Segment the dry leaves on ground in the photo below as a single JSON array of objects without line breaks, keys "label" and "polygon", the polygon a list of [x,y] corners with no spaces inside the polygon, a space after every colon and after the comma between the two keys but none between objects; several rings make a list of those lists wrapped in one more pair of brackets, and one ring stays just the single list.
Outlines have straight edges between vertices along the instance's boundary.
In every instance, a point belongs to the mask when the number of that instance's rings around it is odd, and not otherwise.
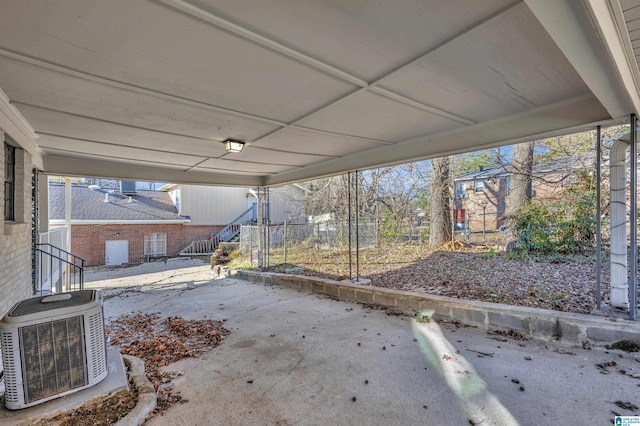
[{"label": "dry leaves on ground", "polygon": [[107,329],[108,341],[111,346],[119,346],[121,353],[138,357],[145,362],[147,376],[152,383],[157,392],[157,407],[151,415],[162,414],[172,405],[178,402],[186,402],[179,393],[175,391],[172,381],[183,373],[162,371],[162,367],[187,357],[196,357],[218,346],[230,332],[224,328],[222,321],[204,320],[186,320],[180,317],[169,317],[161,320],[159,313],[138,313],[122,316],[108,324]]},{"label": "dry leaves on ground", "polygon": [[[594,254],[556,255],[552,256],[520,255],[513,253],[506,253],[489,247],[468,245],[457,247],[456,251],[432,250],[423,244],[403,243],[361,248],[359,266],[360,277],[371,279],[374,286],[468,299],[573,312],[588,313],[595,307],[596,263]],[[304,266],[303,270],[298,269],[296,273],[335,279],[346,276],[349,272],[348,255],[346,251],[316,249],[308,250],[300,249],[291,255],[288,266]],[[602,301],[607,302],[609,296],[608,287],[603,285]],[[608,283],[608,269],[603,267],[602,283]],[[277,265],[268,269],[279,272],[284,269]]]},{"label": "dry leaves on ground", "polygon": [[115,393],[106,398],[92,401],[75,410],[61,414],[53,418],[40,420],[32,426],[108,426],[113,424],[123,417],[133,409],[137,402],[137,392],[133,389],[131,390],[122,390]]}]

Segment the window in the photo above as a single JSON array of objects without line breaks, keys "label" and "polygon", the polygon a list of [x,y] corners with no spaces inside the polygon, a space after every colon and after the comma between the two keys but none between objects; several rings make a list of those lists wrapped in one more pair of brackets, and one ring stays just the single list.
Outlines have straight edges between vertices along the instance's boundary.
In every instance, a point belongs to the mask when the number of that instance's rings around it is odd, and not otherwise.
[{"label": "window", "polygon": [[144,239],[144,255],[153,257],[160,256],[165,256],[167,252],[166,250],[167,234],[165,233],[151,233],[149,234],[145,234]]},{"label": "window", "polygon": [[5,143],[5,169],[4,192],[4,220],[12,221],[15,220],[15,147]]},{"label": "window", "polygon": [[461,199],[465,198],[466,194],[466,184],[464,183],[456,183],[455,188],[455,199]]},{"label": "window", "polygon": [[477,180],[475,181],[474,182],[474,192],[477,193],[484,193],[485,182],[482,180]]}]

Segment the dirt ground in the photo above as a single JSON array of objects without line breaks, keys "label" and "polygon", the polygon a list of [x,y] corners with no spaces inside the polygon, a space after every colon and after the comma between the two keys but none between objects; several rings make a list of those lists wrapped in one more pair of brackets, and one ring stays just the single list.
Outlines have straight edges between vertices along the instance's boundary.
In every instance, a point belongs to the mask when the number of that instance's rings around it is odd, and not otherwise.
[{"label": "dirt ground", "polygon": [[[360,249],[359,266],[360,277],[370,279],[374,286],[466,299],[581,313],[591,313],[595,307],[596,299],[596,259],[594,253],[544,256],[540,255],[517,255],[482,245],[458,245],[454,251],[428,249],[425,245],[410,242],[402,244],[389,244]],[[271,255],[271,266],[266,270],[282,272],[297,266],[295,273],[338,279],[345,279],[349,277],[348,251],[300,248],[289,252],[286,264],[277,264],[284,261],[284,256]],[[609,298],[609,265],[604,257],[602,268],[602,299],[605,304]],[[356,277],[355,251],[353,257],[351,276]]]}]

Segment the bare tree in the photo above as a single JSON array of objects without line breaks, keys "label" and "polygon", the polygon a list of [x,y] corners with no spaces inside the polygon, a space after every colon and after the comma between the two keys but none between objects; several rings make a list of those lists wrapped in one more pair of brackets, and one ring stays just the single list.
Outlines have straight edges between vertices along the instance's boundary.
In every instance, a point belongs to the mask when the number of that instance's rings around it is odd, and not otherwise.
[{"label": "bare tree", "polygon": [[[356,187],[358,192],[358,208],[361,216],[378,217],[391,213],[395,216],[403,217],[409,214],[415,207],[414,202],[424,190],[427,173],[425,163],[411,163],[407,165],[398,165],[362,171],[358,172],[358,181],[352,180],[351,197],[355,198]],[[347,174],[308,182],[304,184],[312,191],[307,203],[309,214],[316,215],[330,213],[336,218],[345,220],[348,216],[348,179]],[[355,208],[355,200],[352,200],[352,208]]]},{"label": "bare tree", "polygon": [[432,160],[431,185],[431,214],[429,244],[434,247],[438,247],[451,240],[452,234],[451,201],[451,197],[452,177],[450,171],[450,161],[449,157],[443,157]]},{"label": "bare tree", "polygon": [[513,159],[511,165],[511,180],[510,197],[507,212],[509,216],[514,215],[527,201],[531,199],[532,194],[533,156],[535,146],[535,142],[528,142],[520,144],[514,145],[513,150]]},{"label": "bare tree", "polygon": [[305,183],[306,187],[311,190],[311,194],[307,200],[306,211],[311,215],[316,215],[331,214],[334,218],[342,220],[348,218],[348,192],[347,175],[340,175],[316,180]]},{"label": "bare tree", "polygon": [[[507,218],[514,218],[518,211],[531,199],[532,195],[533,164],[534,160],[533,154],[535,146],[535,142],[527,142],[513,146],[513,157],[511,165],[511,178],[510,197],[507,209]],[[506,251],[514,251],[517,247],[517,242],[520,236],[518,231],[513,224],[508,229],[506,237],[507,242]]]}]

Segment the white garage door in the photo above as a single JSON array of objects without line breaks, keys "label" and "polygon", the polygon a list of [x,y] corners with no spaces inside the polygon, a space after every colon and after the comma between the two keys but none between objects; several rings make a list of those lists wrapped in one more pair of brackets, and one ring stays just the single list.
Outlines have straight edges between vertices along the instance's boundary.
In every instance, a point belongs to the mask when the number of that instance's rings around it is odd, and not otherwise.
[{"label": "white garage door", "polygon": [[106,264],[107,266],[116,265],[120,265],[126,263],[128,263],[129,259],[128,250],[128,240],[112,240],[105,242],[105,252]]}]

